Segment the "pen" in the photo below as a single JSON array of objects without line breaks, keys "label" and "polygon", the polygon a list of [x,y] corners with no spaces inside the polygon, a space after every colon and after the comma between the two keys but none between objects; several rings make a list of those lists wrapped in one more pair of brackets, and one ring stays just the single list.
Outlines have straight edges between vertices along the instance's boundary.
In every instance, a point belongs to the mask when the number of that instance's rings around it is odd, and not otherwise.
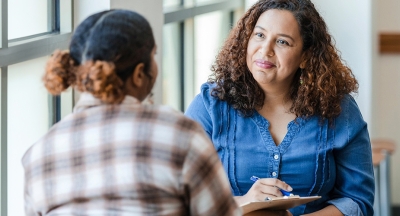
[{"label": "pen", "polygon": [[[293,194],[280,188],[278,188],[284,196],[293,196]],[[253,176],[249,179],[252,180],[254,182],[260,179],[260,178],[256,176]]]}]

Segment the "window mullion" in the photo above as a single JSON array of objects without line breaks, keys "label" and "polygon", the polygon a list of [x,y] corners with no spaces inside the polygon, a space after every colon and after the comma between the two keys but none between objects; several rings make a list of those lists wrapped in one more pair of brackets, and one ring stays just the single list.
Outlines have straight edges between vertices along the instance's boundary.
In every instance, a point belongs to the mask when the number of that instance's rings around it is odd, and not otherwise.
[{"label": "window mullion", "polygon": [[1,3],[1,48],[3,49],[8,47],[8,0],[2,0]]},{"label": "window mullion", "polygon": [[194,87],[195,85],[195,80],[194,76],[195,72],[195,50],[194,46],[195,42],[194,21],[194,18],[184,20],[184,24],[185,28],[184,29],[184,35],[182,39],[182,44],[183,48],[182,50],[185,57],[183,62],[184,68],[183,72],[184,74],[184,83],[187,84],[182,87],[185,87],[182,93],[184,97],[183,104],[184,102],[184,107],[183,111],[185,111],[188,106],[193,99],[195,95]]},{"label": "window mullion", "polygon": [[[1,117],[0,130],[1,134],[0,153],[0,157],[1,159],[0,164],[1,168],[0,175],[0,215],[8,215],[8,201],[7,203],[8,195],[8,181],[7,183],[8,175],[8,166],[7,135],[8,115],[7,104],[8,96],[7,98],[8,80],[8,67],[1,67],[1,87],[0,91],[1,99]],[[7,49],[8,45],[8,0],[2,0],[1,3],[1,49]]]},{"label": "window mullion", "polygon": [[7,136],[8,114],[7,104],[8,98],[8,67],[1,67],[1,122],[0,127],[1,125],[1,133],[0,156],[1,160],[0,163],[1,169],[0,178],[1,182],[0,189],[1,193],[0,194],[0,215],[7,215],[8,211],[7,209],[8,205],[7,198],[8,200],[8,181],[7,183],[8,177],[8,140]]}]

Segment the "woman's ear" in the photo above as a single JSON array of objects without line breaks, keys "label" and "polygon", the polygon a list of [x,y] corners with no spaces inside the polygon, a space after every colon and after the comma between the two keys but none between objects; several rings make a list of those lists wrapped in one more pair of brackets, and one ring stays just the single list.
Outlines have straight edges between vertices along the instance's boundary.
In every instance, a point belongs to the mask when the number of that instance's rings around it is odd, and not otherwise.
[{"label": "woman's ear", "polygon": [[144,63],[139,63],[135,68],[133,73],[132,76],[132,82],[134,86],[139,88],[142,87],[142,86],[144,82],[144,75],[145,77],[144,71],[144,67],[145,67]]},{"label": "woman's ear", "polygon": [[304,69],[306,66],[306,61],[307,57],[305,56],[307,56],[306,52],[303,52],[302,56],[301,57],[301,62],[299,67],[302,69]]},{"label": "woman's ear", "polygon": [[302,69],[306,68],[305,67],[305,61],[304,61],[302,62],[301,62],[299,67]]}]

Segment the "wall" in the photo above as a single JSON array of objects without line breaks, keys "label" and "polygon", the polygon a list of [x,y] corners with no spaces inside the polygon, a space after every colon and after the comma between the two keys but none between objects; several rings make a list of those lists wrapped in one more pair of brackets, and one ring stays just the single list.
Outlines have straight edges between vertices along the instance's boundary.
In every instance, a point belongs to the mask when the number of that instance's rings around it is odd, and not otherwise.
[{"label": "wall", "polygon": [[314,3],[327,24],[329,31],[335,39],[337,49],[342,52],[342,57],[350,68],[351,68],[359,83],[359,93],[355,97],[365,120],[370,124],[372,119],[371,117],[372,91],[371,87],[372,83],[372,70],[374,66],[373,49],[374,44],[373,37],[372,13],[371,6],[371,0],[351,0],[353,1],[343,0],[330,1],[322,0],[313,0]]},{"label": "wall", "polygon": [[[400,108],[400,54],[380,54],[377,58],[378,62],[374,77],[374,83],[376,87],[373,91],[376,91],[374,121],[376,123],[375,136],[387,138],[395,140],[397,144],[397,150],[391,158],[391,184],[392,204],[400,206],[400,178],[400,170],[398,165],[400,164],[400,137],[399,128],[400,116],[399,112]],[[377,32],[395,32],[400,33],[400,0],[380,0],[376,7],[377,11]]]}]

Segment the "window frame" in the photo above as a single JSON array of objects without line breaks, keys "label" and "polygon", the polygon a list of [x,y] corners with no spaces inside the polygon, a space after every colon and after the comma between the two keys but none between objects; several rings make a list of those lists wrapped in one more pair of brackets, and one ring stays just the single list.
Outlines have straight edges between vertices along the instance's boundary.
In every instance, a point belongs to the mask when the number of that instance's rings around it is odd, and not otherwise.
[{"label": "window frame", "polygon": [[[70,0],[71,9],[70,20],[71,25],[70,27],[71,31],[67,32],[60,32],[61,15],[60,10],[60,0],[48,0],[49,7],[48,14],[48,32],[28,36],[14,39],[8,40],[8,0],[1,0],[1,40],[0,57],[1,79],[1,87],[0,91],[1,99],[0,105],[1,111],[1,117],[0,128],[1,126],[0,163],[1,170],[0,177],[0,215],[8,215],[8,148],[8,136],[7,138],[8,128],[8,66],[49,55],[56,49],[67,49],[68,47],[74,23],[74,1]],[[49,127],[61,119],[61,101],[60,96],[49,96],[48,104],[50,109],[49,116]]]},{"label": "window frame", "polygon": [[194,18],[197,16],[208,13],[222,10],[229,11],[230,15],[230,27],[233,27],[235,18],[238,14],[238,11],[243,11],[245,4],[245,0],[223,0],[206,2],[199,4],[194,3],[197,0],[181,0],[181,4],[177,6],[164,7],[164,24],[175,23],[180,23],[179,33],[178,34],[180,38],[179,45],[180,63],[178,67],[179,69],[179,87],[181,95],[179,96],[180,100],[180,104],[178,105],[181,111],[185,111],[193,97],[195,90],[191,88],[187,88],[187,86],[194,86],[195,78],[195,68],[194,62],[195,54],[194,39],[195,35],[194,28]]}]

